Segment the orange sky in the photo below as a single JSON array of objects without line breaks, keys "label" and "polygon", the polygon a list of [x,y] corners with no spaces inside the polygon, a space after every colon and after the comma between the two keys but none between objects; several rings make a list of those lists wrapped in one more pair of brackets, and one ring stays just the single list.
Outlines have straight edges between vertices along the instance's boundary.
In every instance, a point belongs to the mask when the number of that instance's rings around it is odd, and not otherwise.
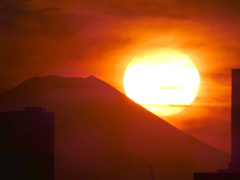
[{"label": "orange sky", "polygon": [[220,0],[165,0],[161,1],[155,0],[136,0],[122,1],[118,0],[106,1],[89,0],[85,1],[70,0],[66,1],[60,0],[25,0],[21,1],[14,0],[10,1],[0,1],[0,59],[1,63],[0,72],[0,77],[13,85],[17,84],[33,76],[41,76],[52,74],[66,76],[85,76],[93,75],[109,83],[123,92],[122,80],[125,68],[133,56],[145,49],[151,47],[170,47],[178,49],[185,53],[192,59],[199,70],[201,77],[201,85],[198,96],[193,105],[180,114],[166,118],[174,125],[197,138],[225,151],[230,153],[230,118],[231,68],[240,68],[239,22],[240,16],[239,10],[240,2]]}]

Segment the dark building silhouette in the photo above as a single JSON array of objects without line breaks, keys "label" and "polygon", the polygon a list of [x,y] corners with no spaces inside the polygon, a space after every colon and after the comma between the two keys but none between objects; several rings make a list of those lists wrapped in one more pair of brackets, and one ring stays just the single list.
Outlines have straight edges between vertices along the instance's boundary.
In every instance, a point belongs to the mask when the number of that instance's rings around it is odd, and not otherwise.
[{"label": "dark building silhouette", "polygon": [[46,112],[46,108],[36,107],[26,107],[24,111],[6,112],[1,112],[0,115],[0,179],[8,180],[23,179],[29,179],[33,180],[37,179],[48,180],[54,180],[54,112]]},{"label": "dark building silhouette", "polygon": [[232,142],[231,151],[231,161],[228,166],[228,169],[224,170],[220,170],[217,172],[194,173],[194,180],[240,180],[240,69],[232,69],[232,101],[231,106],[232,104],[231,123],[231,138]]}]

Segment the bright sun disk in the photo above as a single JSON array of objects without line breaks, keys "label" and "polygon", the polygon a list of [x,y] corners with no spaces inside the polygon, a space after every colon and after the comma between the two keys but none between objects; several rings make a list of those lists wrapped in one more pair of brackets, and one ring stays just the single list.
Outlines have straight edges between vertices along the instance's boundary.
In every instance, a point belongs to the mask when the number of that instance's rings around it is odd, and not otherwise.
[{"label": "bright sun disk", "polygon": [[192,103],[196,96],[199,88],[200,82],[200,77],[198,71],[196,67],[189,57],[185,54],[177,50],[168,48],[156,48],[154,49],[146,50],[134,57],[127,67],[124,76],[124,87],[126,95],[130,98],[158,116],[167,116],[175,114],[180,112],[188,105]]}]

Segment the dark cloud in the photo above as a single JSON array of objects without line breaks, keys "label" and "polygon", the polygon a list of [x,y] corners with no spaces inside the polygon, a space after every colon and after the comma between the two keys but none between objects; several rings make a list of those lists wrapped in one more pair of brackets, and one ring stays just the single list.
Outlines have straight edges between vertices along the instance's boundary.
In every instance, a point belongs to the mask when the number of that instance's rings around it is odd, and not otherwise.
[{"label": "dark cloud", "polygon": [[50,6],[49,8],[45,8],[41,10],[44,12],[58,12],[63,10],[61,8],[57,8],[53,7],[51,8]]},{"label": "dark cloud", "polygon": [[175,89],[182,89],[180,87],[174,86],[168,86],[164,87],[158,87],[156,88],[162,90]]},{"label": "dark cloud", "polygon": [[30,76],[38,75],[38,73],[43,74],[49,70],[53,66],[57,67],[64,64],[60,61],[61,56],[65,57],[65,49],[69,48],[69,43],[74,45],[74,39],[69,41],[69,37],[72,37],[70,29],[65,22],[66,15],[55,9],[46,9],[49,11],[33,10],[32,9],[29,3],[32,1],[7,1],[2,4],[0,13],[1,25],[0,34],[1,42],[0,47],[1,77],[5,77],[13,79],[16,79],[16,76],[21,76],[25,79]]},{"label": "dark cloud", "polygon": [[219,72],[223,72],[221,73],[213,73],[215,72],[207,73],[203,73],[201,74],[201,78],[208,79],[212,79],[210,80],[215,82],[213,83],[222,84],[220,85],[230,86],[231,84],[231,70],[228,68],[229,69],[225,68],[227,69],[223,69]]},{"label": "dark cloud", "polygon": [[[140,0],[131,0],[127,2],[118,0],[108,1],[96,1],[94,0],[80,1],[71,0],[67,2],[63,1],[36,1],[28,0],[20,1],[16,0],[6,1],[1,0],[0,3],[0,21],[1,43],[0,48],[2,53],[0,54],[1,64],[4,64],[2,68],[5,69],[11,67],[22,67],[29,63],[44,66],[42,67],[47,73],[50,64],[54,64],[55,67],[66,66],[70,59],[77,59],[82,62],[96,62],[114,51],[125,48],[134,43],[140,37],[144,37],[147,29],[153,28],[158,32],[158,36],[164,36],[175,31],[177,32],[176,28],[184,28],[180,34],[190,32],[183,27],[191,28],[186,25],[186,20],[198,17],[210,17],[220,15],[228,17],[237,12],[235,7],[240,3],[217,1],[195,1],[185,0],[181,1],[175,0],[170,1]],[[183,48],[205,48],[209,46],[205,41],[199,41],[192,33],[192,40],[187,39],[182,45]],[[179,24],[169,21],[159,21],[158,18],[165,18],[179,21]],[[139,23],[135,26],[134,24],[145,19],[145,18],[154,18],[152,23],[150,19],[145,22]],[[154,24],[156,19],[160,23],[156,26],[152,27],[148,24]],[[133,17],[138,19],[134,22],[130,19]],[[163,46],[170,42],[162,42]],[[231,49],[232,46],[230,46],[224,50]],[[122,22],[129,21],[127,25]]]},{"label": "dark cloud", "polygon": [[117,28],[115,24],[116,20],[97,13],[87,11],[82,9],[75,11],[71,1],[69,3],[69,7],[66,7],[60,2],[54,6],[43,1],[42,4],[38,4],[33,1],[12,1],[1,6],[2,10],[0,13],[1,20],[0,39],[1,37],[0,52],[0,62],[2,65],[0,68],[0,77],[10,78],[21,83],[17,79],[21,77],[21,81],[30,76],[51,74],[55,72],[66,71],[63,69],[79,66],[79,64],[84,68],[89,64],[98,63],[92,67],[104,67],[109,62],[98,62],[104,58],[107,59],[105,54],[109,51],[108,56],[116,49],[122,48],[131,42],[131,37],[122,37],[109,33],[112,28]]},{"label": "dark cloud", "polygon": [[121,0],[105,1],[88,0],[83,2],[82,4],[89,8],[96,10],[99,10],[106,13],[113,14],[121,16],[134,17],[161,17],[173,19],[196,19],[209,17],[214,16],[221,18],[236,18],[236,14],[239,16],[238,6],[239,8],[240,3],[236,1],[231,1],[219,0],[221,1],[213,0],[199,0],[195,1],[187,0],[170,0],[172,1],[166,0],[161,1],[153,0],[131,0],[127,2]]}]

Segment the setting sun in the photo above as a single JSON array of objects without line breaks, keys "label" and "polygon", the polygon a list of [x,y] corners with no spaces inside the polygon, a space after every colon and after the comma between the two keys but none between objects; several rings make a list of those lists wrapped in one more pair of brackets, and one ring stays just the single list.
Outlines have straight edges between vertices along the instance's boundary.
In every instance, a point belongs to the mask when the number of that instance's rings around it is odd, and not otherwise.
[{"label": "setting sun", "polygon": [[150,49],[143,52],[134,57],[127,67],[124,76],[124,87],[126,95],[130,98],[158,116],[167,116],[175,114],[180,112],[188,105],[192,103],[196,96],[199,88],[200,82],[200,77],[198,71],[196,67],[189,57],[185,54],[177,50],[168,48],[153,48],[155,49]]}]

